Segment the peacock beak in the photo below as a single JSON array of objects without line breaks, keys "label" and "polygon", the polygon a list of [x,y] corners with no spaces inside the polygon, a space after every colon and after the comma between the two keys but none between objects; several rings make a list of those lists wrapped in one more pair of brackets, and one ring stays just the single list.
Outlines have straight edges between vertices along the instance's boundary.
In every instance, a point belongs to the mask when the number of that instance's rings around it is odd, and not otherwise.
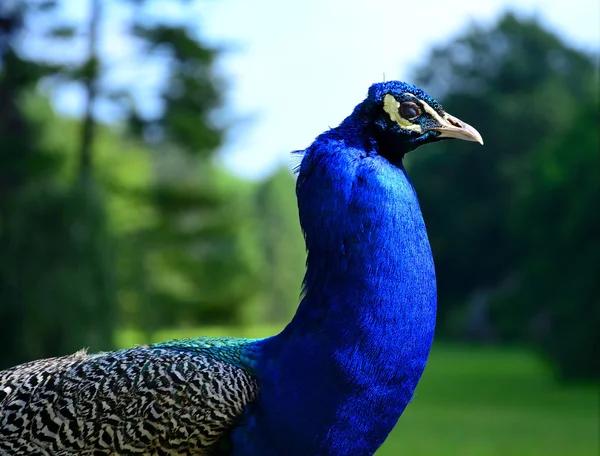
[{"label": "peacock beak", "polygon": [[451,115],[446,113],[442,119],[442,125],[432,129],[440,132],[440,138],[452,138],[470,141],[478,142],[483,146],[483,140],[481,135],[475,128],[470,125]]}]

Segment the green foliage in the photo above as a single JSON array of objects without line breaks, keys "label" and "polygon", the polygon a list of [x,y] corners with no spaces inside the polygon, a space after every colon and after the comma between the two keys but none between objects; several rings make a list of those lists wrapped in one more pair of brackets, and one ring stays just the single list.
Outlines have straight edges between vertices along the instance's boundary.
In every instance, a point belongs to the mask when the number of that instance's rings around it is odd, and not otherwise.
[{"label": "green foliage", "polygon": [[535,337],[541,351],[554,361],[559,376],[565,379],[600,378],[600,362],[597,356],[600,351],[600,283],[595,275],[600,268],[600,211],[600,138],[596,130],[600,122],[600,103],[582,105],[566,132],[540,145],[532,160],[531,168],[521,186],[514,221],[513,234],[523,247],[523,256],[520,263],[521,283],[497,304],[507,307],[514,313],[520,312],[537,323]]},{"label": "green foliage", "polygon": [[191,32],[180,25],[176,26],[161,25],[147,26],[136,24],[133,32],[145,42],[145,48],[150,54],[169,55],[169,83],[164,86],[161,94],[164,104],[164,111],[159,118],[143,119],[136,111],[132,111],[130,123],[139,132],[153,131],[155,135],[160,135],[160,143],[168,142],[177,145],[189,152],[207,155],[220,145],[222,140],[222,131],[210,119],[213,110],[219,107],[221,102],[220,83],[214,75],[212,68],[216,55],[216,51],[206,47],[191,36]]},{"label": "green foliage", "polygon": [[[566,362],[565,352],[590,353],[595,343],[586,327],[593,317],[592,302],[598,302],[597,288],[592,293],[595,266],[582,248],[570,249],[569,243],[597,223],[586,211],[592,212],[598,200],[597,186],[592,185],[596,145],[589,138],[595,134],[593,110],[585,111],[586,120],[581,116],[591,100],[597,97],[597,71],[591,57],[569,47],[535,20],[523,19],[507,14],[489,29],[475,26],[449,43],[433,49],[426,63],[416,72],[416,81],[438,97],[449,112],[472,124],[481,132],[485,142],[484,148],[442,141],[433,151],[418,152],[409,157],[410,172],[418,191],[430,235],[439,277],[440,333],[447,336],[491,340],[530,340],[537,337],[532,328],[546,312],[557,316],[570,313],[571,323],[553,317],[552,327],[566,330],[562,338],[551,335],[560,350],[548,348],[551,357],[561,365]],[[581,375],[589,375],[590,357],[574,357]],[[566,286],[557,271],[570,269],[573,281]],[[545,173],[557,171],[563,184],[552,184]],[[588,171],[584,176],[574,163],[586,164]],[[561,245],[552,236],[561,231]],[[573,190],[576,181],[583,187],[578,191]],[[569,132],[574,124],[579,130]],[[545,282],[545,292],[538,287]]]},{"label": "green foliage", "polygon": [[[130,41],[140,50],[139,58],[163,63],[166,77],[151,94],[162,108],[151,116],[137,107],[135,86],[116,91],[104,82],[109,67],[97,45],[101,39],[104,2],[90,0],[92,14],[85,24],[64,17],[64,2],[21,2],[16,10],[0,5],[0,218],[0,247],[4,253],[0,261],[0,321],[3,346],[19,347],[0,356],[2,366],[29,359],[61,354],[86,346],[96,349],[111,349],[112,332],[119,323],[134,323],[149,334],[159,325],[239,320],[240,310],[256,293],[256,271],[251,236],[243,229],[252,203],[238,180],[234,184],[208,160],[222,140],[223,129],[212,121],[213,112],[220,104],[222,88],[212,69],[217,52],[202,45],[185,22],[165,24],[161,16],[148,21],[154,2],[136,2],[127,27]],[[38,82],[45,77],[46,89],[51,91],[71,83],[84,88],[86,109],[81,122],[57,118],[39,98],[31,95]],[[25,54],[18,39],[20,27],[27,22],[35,24],[31,37],[56,48],[84,45],[89,53],[78,61],[70,60],[71,53],[54,52],[48,65],[48,55]],[[121,111],[121,119],[131,118],[128,141],[123,138],[123,128],[99,126],[95,116],[99,102]],[[142,16],[150,26],[137,24]]]},{"label": "green foliage", "polygon": [[155,222],[144,231],[132,234],[132,238],[140,247],[134,255],[140,256],[144,266],[149,295],[145,298],[151,299],[156,321],[167,326],[203,323],[242,322],[244,307],[253,299],[258,291],[258,272],[254,258],[252,232],[246,231],[250,221],[250,202],[244,188],[248,185],[226,175],[216,167],[194,157],[187,157],[172,151],[169,155],[169,171],[163,170],[163,179],[148,190],[148,197],[157,214]]},{"label": "green foliage", "polygon": [[137,321],[149,335],[160,326],[243,321],[242,309],[256,297],[258,283],[250,233],[245,227],[251,221],[243,182],[225,183],[231,179],[209,160],[223,140],[224,129],[214,121],[215,110],[221,106],[223,85],[213,70],[218,51],[208,47],[198,37],[184,16],[180,21],[167,20],[159,15],[161,0],[132,1],[133,19],[128,23],[129,39],[141,48],[140,60],[162,62],[166,76],[154,95],[161,105],[159,114],[145,112],[134,87],[126,87],[114,95],[126,109],[129,132],[152,148],[153,175],[148,186],[136,194],[153,209],[153,218],[150,224],[123,237],[123,294],[127,303],[126,321]]},{"label": "green foliage", "polygon": [[17,51],[16,45],[19,29],[23,22],[23,9],[0,8],[0,44],[0,127],[0,294],[0,344],[11,349],[0,351],[0,366],[4,367],[35,358],[67,353],[87,345],[95,349],[110,349],[112,345],[114,321],[114,281],[111,272],[111,248],[102,199],[92,180],[81,181],[77,186],[67,188],[51,182],[50,178],[61,166],[60,156],[41,140],[43,128],[41,120],[30,118],[25,107],[27,96],[40,78],[49,73],[46,65],[23,59]]},{"label": "green foliage", "polygon": [[260,265],[262,286],[265,291],[262,305],[263,315],[261,320],[273,322],[290,321],[298,305],[302,278],[304,274],[306,256],[303,236],[299,224],[294,180],[288,169],[281,168],[260,185],[256,194],[255,216],[257,220],[261,261]]},{"label": "green foliage", "polygon": [[46,169],[51,167],[53,163],[46,151],[41,150],[40,144],[36,143],[35,138],[40,126],[27,120],[20,105],[21,99],[27,91],[31,90],[46,73],[47,67],[43,65],[38,65],[20,57],[15,48],[15,42],[23,23],[22,10],[18,8],[12,9],[6,6],[0,5],[0,205],[4,205],[12,193],[22,187],[27,181],[35,179],[44,173]]},{"label": "green foliage", "polygon": [[114,272],[114,246],[107,226],[102,195],[90,180],[67,190],[48,182],[42,182],[27,187],[10,200],[2,221],[2,260],[0,264],[1,281],[0,294],[3,347],[12,346],[13,350],[3,352],[0,362],[4,367],[33,359],[71,353],[86,346],[95,351],[111,349],[116,316],[116,292]]}]

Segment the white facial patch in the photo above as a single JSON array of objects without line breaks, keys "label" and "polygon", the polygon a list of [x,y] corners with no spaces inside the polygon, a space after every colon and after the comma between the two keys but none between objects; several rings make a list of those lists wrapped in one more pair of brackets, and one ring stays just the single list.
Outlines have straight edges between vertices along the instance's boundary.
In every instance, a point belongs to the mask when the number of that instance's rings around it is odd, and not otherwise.
[{"label": "white facial patch", "polygon": [[431,115],[433,119],[437,121],[440,125],[444,125],[448,123],[448,122],[443,119],[442,118],[432,107],[425,102],[421,100],[420,99],[423,108],[425,112]]},{"label": "white facial patch", "polygon": [[399,113],[400,104],[392,95],[386,94],[384,98],[384,104],[383,108],[385,112],[389,115],[391,120],[397,123],[402,129],[407,130],[414,131],[422,133],[422,129],[420,125],[414,124],[408,120],[401,116],[400,111]]}]

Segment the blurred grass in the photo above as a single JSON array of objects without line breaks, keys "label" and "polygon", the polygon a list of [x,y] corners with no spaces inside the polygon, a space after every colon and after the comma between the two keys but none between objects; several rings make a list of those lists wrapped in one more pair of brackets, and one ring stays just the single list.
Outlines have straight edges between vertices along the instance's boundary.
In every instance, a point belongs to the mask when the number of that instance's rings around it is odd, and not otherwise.
[{"label": "blurred grass", "polygon": [[377,455],[382,456],[394,456],[402,454],[435,456],[450,455],[473,456],[588,456],[598,456],[599,452],[600,427],[598,393],[595,387],[562,387],[554,381],[549,371],[533,354],[517,350],[444,346],[439,344],[433,349],[429,363],[418,389],[416,398],[407,408],[399,423]]},{"label": "blurred grass", "polygon": [[[597,385],[573,387],[563,387],[554,382],[548,369],[534,354],[515,349],[479,348],[436,344],[414,400],[407,408],[398,425],[376,456],[395,456],[404,454],[430,456],[597,456],[600,452],[600,409]],[[277,333],[282,327],[273,325],[248,328],[210,327],[157,331],[151,341],[156,341],[199,336],[262,337]],[[118,334],[118,345],[124,347],[146,342],[139,332],[127,330]]]}]

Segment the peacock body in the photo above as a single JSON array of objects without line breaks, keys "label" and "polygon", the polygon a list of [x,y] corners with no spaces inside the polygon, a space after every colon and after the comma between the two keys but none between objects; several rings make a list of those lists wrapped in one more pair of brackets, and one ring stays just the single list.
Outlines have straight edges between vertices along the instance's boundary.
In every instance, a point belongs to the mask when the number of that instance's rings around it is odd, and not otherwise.
[{"label": "peacock body", "polygon": [[102,354],[79,352],[71,356],[30,362],[0,373],[0,455],[267,455],[372,455],[383,442],[410,401],[424,369],[435,332],[436,288],[433,260],[417,197],[402,162],[405,154],[423,144],[446,138],[482,141],[475,129],[446,113],[438,103],[416,87],[397,81],[373,84],[366,99],[340,125],[320,135],[304,152],[298,172],[297,193],[300,218],[308,253],[303,295],[295,317],[279,335],[264,339],[202,338],[168,342]]}]

